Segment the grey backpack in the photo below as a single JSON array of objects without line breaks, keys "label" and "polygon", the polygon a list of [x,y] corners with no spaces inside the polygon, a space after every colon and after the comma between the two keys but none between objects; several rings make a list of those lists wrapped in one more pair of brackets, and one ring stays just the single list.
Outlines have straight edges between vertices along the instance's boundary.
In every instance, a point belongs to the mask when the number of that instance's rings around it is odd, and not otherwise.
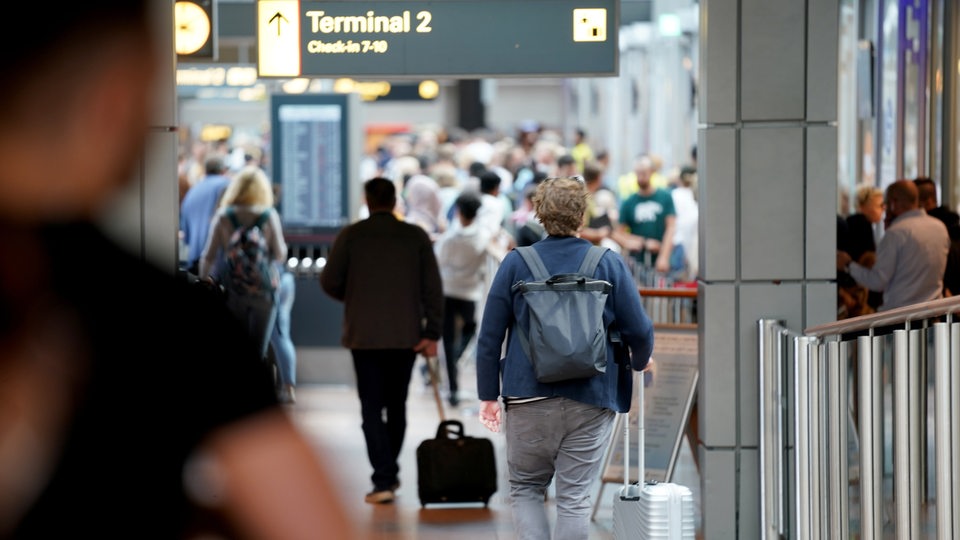
[{"label": "grey backpack", "polygon": [[607,297],[612,289],[610,282],[592,277],[607,247],[592,245],[576,273],[550,275],[533,246],[515,247],[533,274],[535,281],[520,281],[513,285],[512,290],[521,294],[530,308],[526,329],[521,321],[516,326],[522,348],[532,364],[538,381],[544,383],[586,378],[605,373],[607,361],[607,329],[604,324],[603,313]]}]

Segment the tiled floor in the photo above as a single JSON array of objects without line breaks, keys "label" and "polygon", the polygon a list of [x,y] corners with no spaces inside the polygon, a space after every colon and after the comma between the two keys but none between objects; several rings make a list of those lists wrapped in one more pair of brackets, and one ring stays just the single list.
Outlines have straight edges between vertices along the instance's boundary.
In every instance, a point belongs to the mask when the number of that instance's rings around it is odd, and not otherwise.
[{"label": "tiled floor", "polygon": [[[492,439],[497,456],[498,488],[486,509],[478,505],[421,507],[417,494],[415,450],[420,441],[435,435],[439,417],[433,393],[417,373],[413,377],[408,405],[408,432],[401,460],[401,486],[394,504],[372,505],[364,503],[363,496],[370,488],[370,470],[360,427],[359,403],[352,382],[352,370],[348,353],[335,349],[299,350],[297,403],[289,409],[293,417],[315,443],[318,450],[329,465],[356,520],[372,529],[377,539],[469,540],[514,539],[506,490],[503,435],[488,432],[478,421],[472,368],[466,365],[461,380],[465,396],[457,410],[447,410],[447,418],[460,419],[467,435]],[[612,501],[619,486],[607,484],[603,486],[590,536],[591,540],[612,539]],[[699,504],[699,480],[688,447],[683,444],[673,481],[692,488],[695,503]],[[601,491],[599,479],[594,487],[594,494]]]}]

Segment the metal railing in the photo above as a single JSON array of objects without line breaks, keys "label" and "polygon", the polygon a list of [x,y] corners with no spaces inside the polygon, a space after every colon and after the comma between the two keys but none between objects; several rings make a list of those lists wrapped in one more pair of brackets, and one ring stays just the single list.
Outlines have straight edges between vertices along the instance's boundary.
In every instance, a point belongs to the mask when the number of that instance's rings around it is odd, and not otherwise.
[{"label": "metal railing", "polygon": [[[960,322],[954,322],[954,314],[960,310],[960,297],[952,297],[807,328],[801,333],[789,330],[779,320],[759,320],[759,341],[761,531],[764,539],[909,539],[934,538],[941,540],[960,538],[960,453]],[[932,501],[928,492],[930,478],[936,486]]]},{"label": "metal railing", "polygon": [[680,326],[695,326],[697,322],[697,289],[682,287],[656,288],[640,287],[639,291],[644,309],[654,324],[667,327]]}]

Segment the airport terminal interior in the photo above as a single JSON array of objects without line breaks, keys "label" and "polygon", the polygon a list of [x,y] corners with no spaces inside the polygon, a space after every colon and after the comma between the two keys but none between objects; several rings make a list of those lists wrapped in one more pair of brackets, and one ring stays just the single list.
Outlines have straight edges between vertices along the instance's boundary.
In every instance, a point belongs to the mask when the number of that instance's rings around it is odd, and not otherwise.
[{"label": "airport terminal interior", "polygon": [[[929,176],[936,184],[940,205],[960,209],[960,6],[953,0],[596,0],[616,16],[603,32],[562,32],[563,47],[616,35],[615,61],[596,68],[613,73],[561,73],[565,64],[551,61],[528,68],[531,73],[495,73],[509,65],[474,56],[487,48],[451,46],[476,72],[467,77],[450,76],[455,63],[438,61],[429,72],[394,73],[399,64],[380,64],[363,74],[337,63],[336,74],[309,73],[318,69],[316,57],[299,76],[260,76],[258,1],[224,0],[198,3],[216,13],[218,40],[179,57],[176,65],[176,128],[170,130],[169,153],[186,159],[194,146],[225,144],[241,162],[251,147],[261,153],[281,191],[280,207],[298,281],[292,332],[299,352],[297,401],[287,408],[331,464],[346,500],[360,521],[375,529],[378,539],[513,538],[504,472],[502,435],[489,433],[478,423],[475,396],[468,385],[459,405],[445,414],[463,420],[467,435],[490,438],[498,451],[498,490],[488,507],[422,508],[417,498],[415,448],[440,421],[432,391],[414,374],[409,401],[410,423],[402,457],[401,487],[394,505],[371,505],[362,502],[370,486],[349,353],[339,346],[340,307],[324,295],[315,281],[318,267],[340,227],[360,216],[359,180],[392,149],[444,134],[462,141],[474,137],[522,139],[525,133],[542,132],[571,148],[583,129],[595,150],[606,150],[611,174],[604,183],[615,190],[640,155],[658,155],[666,175],[695,165],[699,274],[692,281],[697,306],[696,401],[700,410],[696,438],[680,437],[670,480],[691,487],[697,508],[697,536],[714,540],[755,540],[759,538],[960,538],[958,498],[943,487],[959,483],[956,435],[944,437],[944,428],[956,425],[956,371],[939,372],[944,346],[918,346],[902,357],[927,372],[900,372],[899,343],[891,335],[873,336],[874,328],[901,325],[925,332],[944,320],[953,323],[954,304],[929,305],[896,319],[873,318],[838,327],[835,218],[854,214],[857,188]],[[824,424],[797,425],[809,411],[762,386],[770,358],[757,321],[776,320],[783,325],[777,365],[788,366],[806,338],[823,340],[813,402],[844,400],[844,409],[813,409]],[[869,419],[852,418],[827,361],[837,351],[852,367],[865,346],[855,340],[868,332],[884,355]],[[163,262],[178,256],[166,235],[176,212],[166,191],[144,195],[144,253]],[[612,539],[612,501],[618,486],[598,479],[591,539]],[[875,442],[882,458],[860,470],[862,442]],[[175,177],[174,164],[147,170],[149,186]],[[301,175],[315,156],[303,157],[302,144],[323,152],[322,166]],[[764,424],[766,407],[783,408],[783,425]],[[463,385],[473,384],[470,360],[464,359]],[[879,434],[850,427],[876,423]],[[794,438],[820,432],[807,446]],[[943,358],[960,359],[956,342]],[[323,205],[301,205],[309,197],[322,197]],[[540,46],[555,34],[542,30]],[[954,401],[938,402],[936,396],[953,395]]]}]

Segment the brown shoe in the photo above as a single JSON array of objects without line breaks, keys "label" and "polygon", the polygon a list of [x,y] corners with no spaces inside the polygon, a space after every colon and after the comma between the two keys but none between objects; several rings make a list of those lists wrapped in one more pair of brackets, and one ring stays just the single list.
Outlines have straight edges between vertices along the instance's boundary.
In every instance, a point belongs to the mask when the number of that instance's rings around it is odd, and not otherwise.
[{"label": "brown shoe", "polygon": [[379,504],[390,503],[394,501],[395,496],[392,490],[387,489],[385,490],[375,490],[365,495],[364,501],[371,504]]}]

